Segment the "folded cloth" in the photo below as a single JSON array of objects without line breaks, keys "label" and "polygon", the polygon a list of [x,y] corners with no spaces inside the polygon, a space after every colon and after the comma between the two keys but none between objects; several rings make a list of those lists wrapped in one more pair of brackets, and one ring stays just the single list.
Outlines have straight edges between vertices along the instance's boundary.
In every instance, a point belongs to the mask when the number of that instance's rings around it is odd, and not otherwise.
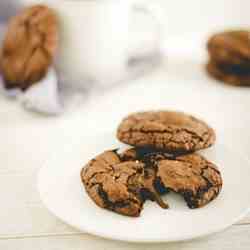
[{"label": "folded cloth", "polygon": [[0,78],[0,90],[4,95],[15,99],[23,105],[26,109],[37,112],[49,115],[56,115],[61,114],[63,109],[62,105],[60,101],[58,87],[58,79],[55,70],[52,68],[50,68],[46,76],[40,81],[33,85],[24,92],[19,89],[6,90],[4,86],[2,78]]},{"label": "folded cloth", "polygon": [[21,6],[20,5],[20,0],[1,0],[0,3],[0,22],[6,22],[9,18],[17,13]]}]

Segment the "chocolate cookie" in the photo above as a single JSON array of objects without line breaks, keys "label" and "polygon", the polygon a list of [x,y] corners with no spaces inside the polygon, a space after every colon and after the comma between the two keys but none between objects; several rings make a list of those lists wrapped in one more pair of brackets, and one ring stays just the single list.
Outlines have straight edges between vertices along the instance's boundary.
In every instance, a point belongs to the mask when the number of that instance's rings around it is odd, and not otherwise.
[{"label": "chocolate cookie", "polygon": [[26,9],[19,14],[11,19],[7,29],[7,33],[3,43],[0,60],[1,69],[5,82],[6,88],[19,88],[24,90],[36,82],[43,78],[52,62],[53,62],[58,44],[58,27],[57,18],[54,12],[46,6],[41,5],[37,5]]},{"label": "chocolate cookie", "polygon": [[183,195],[184,198],[189,208],[197,208],[201,207],[205,205],[217,197],[222,187],[222,180],[221,175],[219,171],[215,165],[208,161],[203,157],[197,154],[189,154],[191,155],[180,156],[173,160],[166,159],[158,161],[157,168],[158,166],[157,176],[164,187],[172,190]]},{"label": "chocolate cookie", "polygon": [[116,151],[106,151],[88,163],[86,167],[84,167],[81,173],[81,178],[87,192],[91,199],[99,206],[127,216],[139,216],[146,198],[157,201],[163,208],[167,208],[167,206],[161,199],[159,195],[155,190],[154,185],[155,172],[148,173],[145,179],[144,170],[145,164],[142,162],[135,159],[131,160],[128,160],[119,155]]},{"label": "chocolate cookie", "polygon": [[182,156],[178,156],[170,155],[166,153],[158,151],[149,153],[148,149],[140,148],[142,149],[134,148],[125,152],[123,157],[130,160],[137,159],[144,163],[146,171],[149,169],[154,169],[155,173],[155,180],[154,180],[156,191],[162,194],[167,191],[171,190],[180,194],[183,196],[189,208],[198,208],[205,205],[217,197],[222,187],[222,178],[220,173],[216,166],[198,154],[190,154]]},{"label": "chocolate cookie", "polygon": [[209,39],[207,46],[210,58],[210,60],[207,66],[207,72],[214,78],[229,84],[236,85],[241,85],[245,86],[250,85],[250,31],[238,30],[240,31],[229,31],[216,34]]},{"label": "chocolate cookie", "polygon": [[190,152],[209,147],[215,142],[215,133],[213,129],[209,127],[206,123],[194,117],[181,112],[165,111],[154,111],[150,112],[143,112],[131,114],[122,121],[117,132],[117,138],[121,141],[130,145],[142,147],[154,147],[159,149],[163,149],[169,152],[182,153]]}]

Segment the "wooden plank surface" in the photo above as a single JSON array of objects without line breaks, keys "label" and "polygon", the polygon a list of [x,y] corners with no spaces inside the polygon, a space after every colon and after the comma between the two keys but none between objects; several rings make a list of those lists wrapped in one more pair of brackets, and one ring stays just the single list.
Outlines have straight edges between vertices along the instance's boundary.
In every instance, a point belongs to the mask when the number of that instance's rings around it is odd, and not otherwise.
[{"label": "wooden plank surface", "polygon": [[75,235],[47,236],[10,239],[6,240],[0,240],[0,249],[7,250],[11,250],[15,249],[22,250],[32,249],[41,250],[78,250],[110,250],[114,249],[125,250],[148,250],[152,249],[157,250],[224,250],[249,250],[250,244],[250,225],[245,226],[233,226],[228,230],[208,237],[187,242],[160,244],[137,244],[106,240],[92,236],[79,234]]}]

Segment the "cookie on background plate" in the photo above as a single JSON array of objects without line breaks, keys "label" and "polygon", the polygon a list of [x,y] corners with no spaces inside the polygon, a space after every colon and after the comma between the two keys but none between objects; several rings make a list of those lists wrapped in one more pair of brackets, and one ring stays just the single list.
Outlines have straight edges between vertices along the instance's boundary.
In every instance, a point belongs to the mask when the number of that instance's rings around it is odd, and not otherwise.
[{"label": "cookie on background plate", "polygon": [[0,59],[1,72],[4,78],[6,88],[19,88],[24,90],[40,80],[45,76],[49,68],[53,62],[58,45],[58,23],[57,18],[53,10],[43,5],[36,5],[23,10],[19,15],[12,18],[9,23],[1,52]]},{"label": "cookie on background plate", "polygon": [[167,111],[150,111],[148,112],[140,112],[131,114],[122,121],[117,130],[117,137],[121,142],[138,147],[152,147],[165,150],[177,154],[192,152],[198,150],[207,148],[214,144],[216,138],[214,130],[204,122],[190,115],[181,112]]},{"label": "cookie on background plate", "polygon": [[250,32],[247,30],[235,30],[231,31],[226,31],[218,33],[214,35],[208,40],[207,47],[209,55],[209,61],[206,68],[209,75],[216,79],[232,85],[245,86],[250,86]]}]

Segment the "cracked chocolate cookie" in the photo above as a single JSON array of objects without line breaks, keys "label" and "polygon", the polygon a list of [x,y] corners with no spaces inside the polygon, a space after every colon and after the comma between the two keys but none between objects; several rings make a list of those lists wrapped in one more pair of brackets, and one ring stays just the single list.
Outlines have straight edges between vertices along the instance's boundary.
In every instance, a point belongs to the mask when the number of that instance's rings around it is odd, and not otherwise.
[{"label": "cracked chocolate cookie", "polygon": [[146,179],[144,171],[145,164],[142,162],[135,159],[131,160],[128,160],[124,157],[118,154],[117,151],[106,151],[88,163],[83,169],[81,173],[81,178],[87,192],[91,199],[99,206],[106,209],[114,211],[121,214],[134,217],[139,216],[143,207],[143,203],[148,199],[158,202],[163,208],[167,208],[167,206],[161,199],[161,198],[154,188],[155,171],[147,174]]},{"label": "cracked chocolate cookie", "polygon": [[210,60],[206,67],[209,74],[216,79],[234,85],[241,85],[245,86],[250,85],[250,32],[246,30],[238,30],[233,31],[228,31],[219,33],[212,36],[209,40],[207,44]]},{"label": "cracked chocolate cookie", "polygon": [[163,149],[169,152],[182,154],[181,153],[191,152],[209,147],[215,143],[215,133],[213,129],[209,127],[206,123],[194,117],[181,112],[165,111],[153,111],[151,112],[142,112],[131,114],[122,121],[117,132],[117,137],[120,141],[133,146],[140,147],[154,147],[159,149]]},{"label": "cracked chocolate cookie", "polygon": [[160,151],[156,152],[143,148],[132,148],[124,153],[123,157],[130,160],[137,159],[145,164],[144,168],[146,173],[149,170],[155,172],[154,178],[155,187],[156,191],[162,194],[166,193],[168,191],[173,191],[182,195],[189,208],[198,208],[205,205],[217,197],[222,187],[222,178],[220,173],[216,166],[200,155],[195,153],[182,156],[174,156]]},{"label": "cracked chocolate cookie", "polygon": [[58,27],[57,18],[54,12],[46,6],[40,5],[34,6],[24,10],[18,15],[12,18],[9,23],[1,52],[0,61],[1,70],[5,81],[6,88],[19,88],[24,90],[36,82],[43,78],[54,59],[58,43]]},{"label": "cracked chocolate cookie", "polygon": [[167,159],[159,160],[157,164],[157,176],[164,187],[174,191],[182,195],[184,198],[189,208],[198,208],[204,206],[217,197],[222,187],[222,180],[221,175],[219,171],[215,165],[207,160],[203,157],[197,154],[191,154],[187,155],[178,157],[174,160]]}]

